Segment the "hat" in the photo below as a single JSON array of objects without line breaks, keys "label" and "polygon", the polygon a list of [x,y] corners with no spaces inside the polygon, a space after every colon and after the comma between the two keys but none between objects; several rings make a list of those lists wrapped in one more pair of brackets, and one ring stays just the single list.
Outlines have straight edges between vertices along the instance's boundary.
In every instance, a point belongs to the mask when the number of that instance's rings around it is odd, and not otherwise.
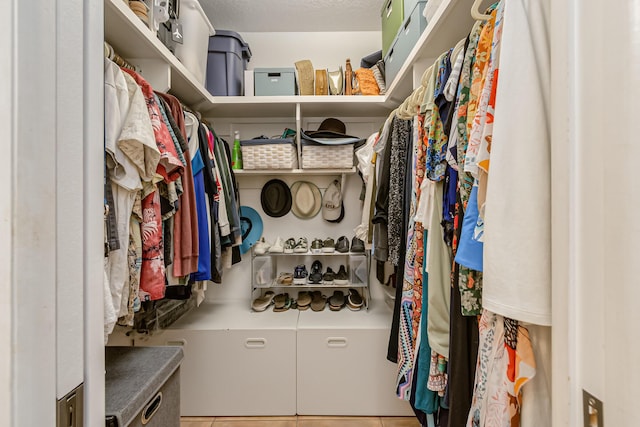
[{"label": "hat", "polygon": [[287,214],[291,210],[292,200],[291,192],[288,185],[284,181],[277,179],[272,179],[263,186],[261,192],[261,202],[262,208],[266,215],[273,217],[281,217]]},{"label": "hat", "polygon": [[322,121],[317,131],[309,131],[304,133],[311,138],[353,138],[360,139],[346,134],[346,126],[343,122],[338,119],[334,118],[328,118]]},{"label": "hat", "polygon": [[262,219],[256,210],[247,206],[240,206],[240,218],[242,237],[242,243],[240,246],[240,252],[245,253],[259,240],[262,235],[263,227]]},{"label": "hat", "polygon": [[296,217],[303,219],[309,219],[315,217],[321,209],[322,197],[320,190],[315,184],[307,181],[295,181],[291,187],[291,191],[293,202],[291,210]]},{"label": "hat", "polygon": [[341,185],[338,180],[334,180],[327,188],[325,191],[322,202],[322,214],[324,219],[330,222],[340,222],[344,217],[344,208],[341,190]]}]

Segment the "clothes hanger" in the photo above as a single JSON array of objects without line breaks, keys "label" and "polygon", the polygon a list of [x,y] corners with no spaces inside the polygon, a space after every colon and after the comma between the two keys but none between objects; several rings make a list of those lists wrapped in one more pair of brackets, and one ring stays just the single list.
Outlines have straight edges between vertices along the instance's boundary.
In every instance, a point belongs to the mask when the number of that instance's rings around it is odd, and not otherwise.
[{"label": "clothes hanger", "polygon": [[475,0],[471,8],[471,16],[476,20],[487,20],[491,18],[491,15],[488,15],[480,13],[479,9],[481,5],[482,1],[483,0]]}]

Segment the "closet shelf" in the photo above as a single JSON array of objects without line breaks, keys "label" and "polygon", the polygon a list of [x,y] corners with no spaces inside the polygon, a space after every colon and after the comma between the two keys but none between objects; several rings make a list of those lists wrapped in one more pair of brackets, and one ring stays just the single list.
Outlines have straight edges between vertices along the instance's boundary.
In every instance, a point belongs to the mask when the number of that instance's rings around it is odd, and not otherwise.
[{"label": "closet shelf", "polygon": [[271,175],[325,175],[348,174],[354,174],[357,168],[353,167],[349,169],[282,169],[260,170],[250,170],[246,169],[240,170],[234,170],[234,175],[256,175],[260,176]]},{"label": "closet shelf", "polygon": [[[393,81],[387,87],[386,102],[397,106],[413,91],[414,79],[419,86],[422,72],[435,61],[439,55],[448,49],[454,47],[457,42],[468,35],[474,21],[470,13],[471,2],[460,0],[443,0],[420,37]],[[422,64],[417,67],[418,73],[413,72],[413,64]],[[483,4],[489,6],[486,0]]]},{"label": "closet shelf", "polygon": [[347,117],[355,117],[382,116],[387,115],[394,106],[391,102],[387,102],[386,96],[364,96],[360,95],[348,96],[225,96],[213,97],[213,101],[208,110],[203,111],[204,115],[218,118],[241,117],[274,117],[291,116],[295,117],[297,105],[299,104],[301,114],[306,117],[324,117],[328,116]]},{"label": "closet shelf", "polygon": [[[193,75],[134,13],[123,0],[104,0],[104,37],[107,42],[112,45],[117,53],[135,66],[140,67],[141,73],[146,79],[149,74],[157,75],[158,64],[165,64],[169,67],[170,73],[167,83],[170,87],[169,91],[190,107],[200,111],[205,106],[210,105],[213,97],[207,90]],[[152,71],[144,70],[151,67]]]}]

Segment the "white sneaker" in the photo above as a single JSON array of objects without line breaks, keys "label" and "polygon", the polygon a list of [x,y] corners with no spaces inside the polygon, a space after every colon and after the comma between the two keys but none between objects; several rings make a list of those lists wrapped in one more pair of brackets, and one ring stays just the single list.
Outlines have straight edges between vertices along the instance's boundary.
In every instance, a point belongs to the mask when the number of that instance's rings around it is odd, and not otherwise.
[{"label": "white sneaker", "polygon": [[266,241],[264,237],[261,237],[259,241],[254,245],[254,253],[257,255],[263,255],[269,251],[271,244]]},{"label": "white sneaker", "polygon": [[268,250],[269,253],[283,253],[284,251],[283,243],[281,238],[279,237],[278,236],[275,242]]}]

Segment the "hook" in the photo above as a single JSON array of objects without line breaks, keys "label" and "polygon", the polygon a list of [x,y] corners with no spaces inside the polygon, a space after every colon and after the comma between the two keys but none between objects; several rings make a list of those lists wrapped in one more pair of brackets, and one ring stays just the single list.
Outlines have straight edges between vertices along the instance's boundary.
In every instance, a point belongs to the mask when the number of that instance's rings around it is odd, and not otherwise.
[{"label": "hook", "polygon": [[480,13],[479,9],[481,5],[482,1],[483,0],[475,0],[471,8],[471,16],[476,20],[487,20],[491,18],[491,15],[488,15]]}]

